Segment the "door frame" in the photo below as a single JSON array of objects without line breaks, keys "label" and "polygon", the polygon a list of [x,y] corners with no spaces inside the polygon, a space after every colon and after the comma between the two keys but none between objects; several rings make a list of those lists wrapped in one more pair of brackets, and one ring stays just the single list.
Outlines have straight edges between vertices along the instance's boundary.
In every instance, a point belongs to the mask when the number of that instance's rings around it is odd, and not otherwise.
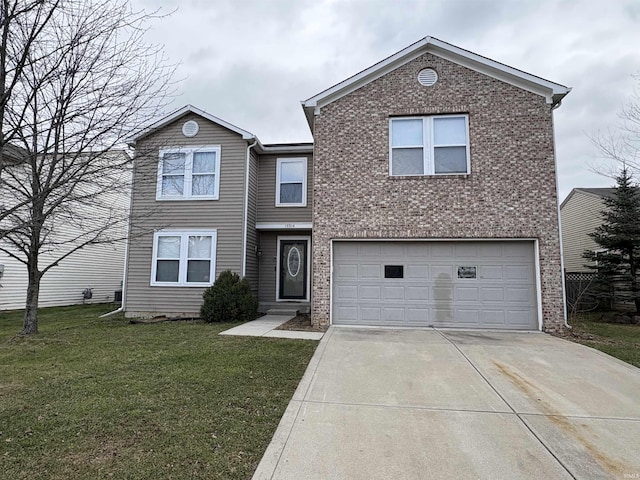
[{"label": "door frame", "polygon": [[[277,246],[276,263],[276,276],[275,280],[276,284],[276,302],[310,302],[311,276],[311,236],[300,236],[278,235],[276,239]],[[306,295],[304,299],[280,299],[280,276],[281,254],[281,239],[286,241],[290,240],[294,241],[305,240],[307,241],[306,270]]]}]

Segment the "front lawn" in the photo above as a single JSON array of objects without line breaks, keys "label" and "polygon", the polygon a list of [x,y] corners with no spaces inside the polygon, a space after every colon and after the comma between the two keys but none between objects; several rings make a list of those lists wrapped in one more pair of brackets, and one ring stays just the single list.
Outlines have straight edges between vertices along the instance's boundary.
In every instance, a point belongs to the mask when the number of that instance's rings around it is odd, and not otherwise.
[{"label": "front lawn", "polygon": [[640,368],[640,326],[607,323],[600,321],[601,314],[595,313],[576,315],[568,322],[573,328],[566,338],[599,350]]},{"label": "front lawn", "polygon": [[186,322],[134,325],[120,317],[96,318],[114,307],[104,305],[42,309],[39,313],[39,335],[25,338],[16,336],[21,326],[21,312],[0,313],[0,477],[10,479],[179,479],[200,478],[247,479],[251,477],[317,345],[313,341],[220,336],[219,332],[234,325]]}]

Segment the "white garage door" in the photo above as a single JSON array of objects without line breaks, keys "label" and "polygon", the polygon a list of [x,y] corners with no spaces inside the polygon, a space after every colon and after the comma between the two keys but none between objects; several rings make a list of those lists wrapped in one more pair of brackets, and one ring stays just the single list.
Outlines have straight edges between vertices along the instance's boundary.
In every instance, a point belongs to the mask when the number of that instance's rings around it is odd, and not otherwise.
[{"label": "white garage door", "polygon": [[538,330],[533,241],[436,242],[388,242],[335,242],[333,255],[332,320],[333,324],[356,325],[420,326],[533,330]]}]

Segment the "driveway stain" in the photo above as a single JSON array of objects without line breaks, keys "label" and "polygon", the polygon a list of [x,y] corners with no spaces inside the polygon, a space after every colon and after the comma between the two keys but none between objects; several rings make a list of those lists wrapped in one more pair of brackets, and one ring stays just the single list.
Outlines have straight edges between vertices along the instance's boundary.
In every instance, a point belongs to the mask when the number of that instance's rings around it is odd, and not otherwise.
[{"label": "driveway stain", "polygon": [[[576,439],[585,449],[589,454],[602,468],[610,473],[620,477],[626,472],[634,470],[610,458],[589,441],[578,428],[543,398],[542,392],[537,387],[517,373],[511,370],[505,365],[497,361],[493,360],[495,367],[504,375],[520,390],[539,405],[547,419],[559,428]],[[582,423],[581,426],[584,430],[590,430],[586,424]],[[588,432],[595,436],[595,432]]]}]

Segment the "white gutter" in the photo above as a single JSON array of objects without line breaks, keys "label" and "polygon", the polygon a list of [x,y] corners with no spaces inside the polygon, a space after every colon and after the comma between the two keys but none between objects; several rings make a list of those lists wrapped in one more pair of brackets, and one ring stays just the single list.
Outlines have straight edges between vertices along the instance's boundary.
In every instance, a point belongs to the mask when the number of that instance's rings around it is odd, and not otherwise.
[{"label": "white gutter", "polygon": [[250,180],[250,151],[258,142],[257,137],[254,137],[254,142],[247,147],[246,164],[245,194],[244,222],[243,229],[243,251],[241,275],[243,279],[246,275],[247,245],[248,221],[249,186]]},{"label": "white gutter", "polygon": [[[130,201],[128,219],[126,233],[126,239],[124,257],[123,277],[122,284],[122,294],[121,307],[113,311],[103,314],[99,318],[107,317],[124,311],[126,304],[126,288],[127,278],[128,256],[130,238],[129,238],[131,218],[132,218],[133,194],[134,188],[133,182],[134,168],[132,168],[132,175]],[[132,167],[135,165],[132,162]]]}]

